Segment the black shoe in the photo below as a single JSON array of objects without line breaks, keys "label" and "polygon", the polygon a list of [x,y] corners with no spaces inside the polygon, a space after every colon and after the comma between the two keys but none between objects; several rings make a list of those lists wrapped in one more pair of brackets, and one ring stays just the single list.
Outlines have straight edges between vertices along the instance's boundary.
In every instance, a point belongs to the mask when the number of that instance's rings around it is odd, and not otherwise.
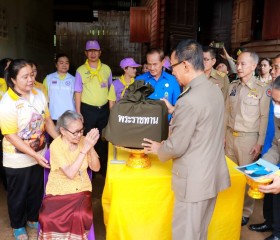
[{"label": "black shoe", "polygon": [[272,231],[273,230],[272,226],[265,223],[261,223],[263,224],[253,224],[249,225],[249,227],[248,228],[253,231],[262,232]]},{"label": "black shoe", "polygon": [[273,235],[268,236],[270,237],[263,239],[266,240],[280,240],[280,238],[272,234]]},{"label": "black shoe", "polygon": [[242,222],[241,226],[243,226],[247,224],[249,220],[249,217],[246,217],[242,216]]}]

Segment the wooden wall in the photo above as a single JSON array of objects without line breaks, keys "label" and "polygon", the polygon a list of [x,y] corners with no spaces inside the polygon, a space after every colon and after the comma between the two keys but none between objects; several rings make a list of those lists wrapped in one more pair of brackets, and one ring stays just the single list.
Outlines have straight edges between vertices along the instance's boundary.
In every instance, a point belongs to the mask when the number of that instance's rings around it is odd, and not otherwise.
[{"label": "wooden wall", "polygon": [[166,54],[170,54],[171,50],[176,46],[178,42],[184,39],[189,38],[197,38],[197,4],[198,0],[141,0],[141,6],[146,6],[150,8],[151,12],[151,42],[145,45],[144,49],[151,47],[159,47],[163,49]]},{"label": "wooden wall", "polygon": [[[221,41],[225,43],[226,48],[230,51],[240,47],[244,47],[256,50],[261,56],[266,55],[271,56],[277,54],[279,50],[279,45],[277,39],[280,39],[280,25],[278,24],[280,18],[277,10],[280,8],[280,0],[247,0],[210,0],[206,1],[200,0],[141,0],[141,6],[148,6],[151,11],[151,43],[144,45],[144,49],[151,47],[162,47],[169,54],[171,50],[180,40],[188,38],[194,38],[203,44],[208,44],[213,40]],[[259,12],[255,11],[263,10],[261,17]],[[265,4],[265,7],[259,7]]]},{"label": "wooden wall", "polygon": [[260,57],[273,57],[280,53],[280,43],[278,39],[280,39],[280,28],[279,24],[280,19],[279,15],[280,1],[278,0],[265,0],[265,6],[262,10],[263,18],[261,19],[263,22],[262,29],[262,34],[260,34],[260,39],[256,39],[253,33],[255,29],[255,23],[256,21],[254,13],[256,5],[258,0],[234,0],[233,12],[232,17],[232,43],[231,45],[233,49],[235,48],[242,47],[258,53]]},{"label": "wooden wall", "polygon": [[84,53],[86,40],[97,39],[99,42],[102,50],[101,61],[110,66],[114,75],[119,75],[123,73],[122,69],[120,68],[119,63],[124,57],[133,57],[137,62],[141,63],[142,61],[141,57],[142,47],[141,43],[130,43],[130,36],[129,11],[99,11],[99,15],[98,22],[87,23],[67,22],[56,22],[56,53],[63,52],[67,53],[70,57],[70,61],[75,69],[76,68],[85,62],[85,55]]},{"label": "wooden wall", "polygon": [[251,51],[258,53],[259,57],[266,57],[273,58],[277,55],[280,54],[280,44],[279,40],[265,40],[261,41],[257,41],[251,42],[243,45],[241,46]]}]

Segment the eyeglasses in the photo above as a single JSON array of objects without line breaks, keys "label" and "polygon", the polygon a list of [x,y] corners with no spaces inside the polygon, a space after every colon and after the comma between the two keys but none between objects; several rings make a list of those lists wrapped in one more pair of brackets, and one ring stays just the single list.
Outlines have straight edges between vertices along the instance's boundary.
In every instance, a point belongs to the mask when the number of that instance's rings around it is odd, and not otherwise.
[{"label": "eyeglasses", "polygon": [[77,131],[73,132],[67,129],[68,128],[63,128],[74,136],[77,137],[79,133],[80,134],[82,135],[84,131],[85,128],[83,126],[83,128]]},{"label": "eyeglasses", "polygon": [[182,61],[181,61],[170,66],[170,70],[173,71],[174,67],[178,66],[179,65],[184,61],[186,61],[184,60]]}]

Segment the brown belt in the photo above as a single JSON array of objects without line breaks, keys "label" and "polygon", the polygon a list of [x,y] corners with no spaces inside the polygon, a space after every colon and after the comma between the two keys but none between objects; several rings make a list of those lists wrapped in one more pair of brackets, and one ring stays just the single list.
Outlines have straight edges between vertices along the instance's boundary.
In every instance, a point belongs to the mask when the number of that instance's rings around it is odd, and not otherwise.
[{"label": "brown belt", "polygon": [[242,132],[234,131],[233,129],[229,129],[233,136],[236,137],[250,136],[254,136],[258,135],[258,132]]}]

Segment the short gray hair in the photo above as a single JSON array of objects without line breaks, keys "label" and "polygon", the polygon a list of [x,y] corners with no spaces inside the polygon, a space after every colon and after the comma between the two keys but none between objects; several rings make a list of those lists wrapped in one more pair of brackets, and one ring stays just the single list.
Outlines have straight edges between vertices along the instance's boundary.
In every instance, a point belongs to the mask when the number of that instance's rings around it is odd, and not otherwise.
[{"label": "short gray hair", "polygon": [[242,51],[242,53],[247,53],[245,52],[249,53],[250,56],[254,62],[254,63],[258,65],[259,61],[259,57],[257,53],[256,52],[252,52],[246,49],[247,50]]},{"label": "short gray hair", "polygon": [[67,129],[70,123],[74,120],[79,120],[83,121],[83,119],[82,115],[74,111],[67,110],[58,118],[56,126],[56,129],[58,133],[61,133],[60,130],[61,127]]}]

